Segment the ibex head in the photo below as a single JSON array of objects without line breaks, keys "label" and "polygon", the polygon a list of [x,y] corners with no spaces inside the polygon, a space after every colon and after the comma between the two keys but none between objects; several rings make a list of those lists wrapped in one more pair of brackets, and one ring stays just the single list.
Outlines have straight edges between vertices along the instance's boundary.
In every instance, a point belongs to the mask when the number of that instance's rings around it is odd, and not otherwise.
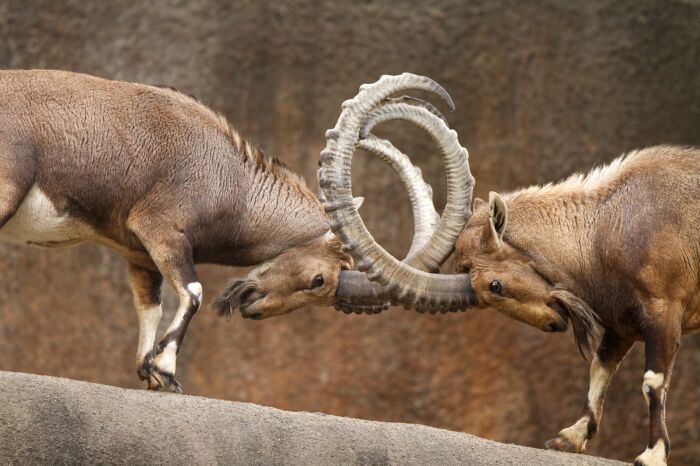
[{"label": "ibex head", "polygon": [[[493,300],[479,299],[480,293],[473,288],[471,274],[447,275],[435,273],[454,249],[457,239],[471,213],[471,197],[474,180],[469,171],[468,154],[435,108],[425,102],[410,98],[390,98],[399,91],[414,89],[436,93],[453,109],[452,99],[441,86],[427,78],[409,74],[384,76],[377,83],[362,86],[358,95],[345,103],[336,127],[326,133],[327,145],[321,154],[318,176],[321,192],[319,197],[329,218],[331,232],[312,244],[293,248],[253,270],[246,279],[233,282],[216,302],[223,314],[239,307],[243,316],[259,318],[283,314],[307,304],[331,304],[347,312],[377,312],[393,303],[422,311],[443,312],[463,310],[474,305],[487,306]],[[353,152],[358,148],[378,155],[398,171],[413,204],[415,235],[408,257],[401,261],[394,258],[376,243],[363,224],[351,193],[350,162]],[[375,125],[390,119],[401,119],[414,123],[431,135],[439,147],[447,172],[447,202],[441,218],[434,210],[431,191],[409,159],[389,142],[370,134]],[[355,260],[358,271],[348,270],[352,265],[352,256]],[[348,254],[338,247],[342,241]]]},{"label": "ibex head", "polygon": [[[256,267],[245,278],[232,281],[213,303],[221,315],[229,315],[237,308],[243,317],[257,320],[285,314],[308,305],[333,305],[341,271],[351,269],[353,265],[352,257],[342,250],[341,244],[331,231],[308,243],[287,250],[276,257]],[[355,203],[359,208],[362,198],[356,198]]]},{"label": "ibex head", "polygon": [[[214,303],[221,314],[227,315],[239,308],[243,317],[258,319],[284,314],[307,305],[332,305],[347,313],[376,313],[388,308],[391,297],[382,286],[369,280],[363,273],[351,270],[354,264],[351,254],[342,249],[342,242],[330,229],[326,234],[311,243],[292,248],[252,270],[246,278],[232,282]],[[440,218],[432,204],[432,189],[423,180],[420,170],[412,165],[409,159],[389,142],[373,136],[370,132],[374,125],[390,119],[403,119],[416,123],[437,137],[443,138],[443,143],[455,144],[457,134],[448,130],[439,112],[427,102],[408,97],[391,98],[387,95],[382,104],[367,115],[358,126],[357,147],[376,155],[397,171],[413,205],[414,221],[414,240],[406,260],[425,271],[436,271],[452,251],[454,242],[462,223],[455,223],[455,218],[464,219],[464,206],[454,207],[444,217],[448,219],[440,230],[438,223]],[[338,204],[328,201],[322,190],[318,196],[328,213]],[[357,212],[362,199],[350,197],[347,205]],[[332,130],[327,133],[327,138],[334,139],[336,133]],[[462,165],[463,160],[459,157],[457,164]],[[331,217],[331,229],[336,225]],[[461,185],[469,180],[465,177]],[[321,185],[325,181],[319,177]],[[427,247],[431,240],[433,246]]]},{"label": "ibex head", "polygon": [[509,317],[548,332],[564,332],[571,322],[576,343],[582,355],[586,358],[591,357],[595,343],[599,338],[598,318],[588,304],[567,290],[547,280],[542,270],[536,268],[533,258],[511,246],[507,239],[508,223],[508,214],[505,202],[497,193],[491,192],[488,203],[479,199],[474,200],[474,212],[457,240],[455,256],[457,270],[470,276],[473,289],[478,299],[478,306],[492,308]]},{"label": "ibex head", "polygon": [[469,273],[474,291],[478,298],[479,306],[493,308],[510,317],[548,332],[565,331],[567,327],[567,315],[554,295],[555,287],[549,283],[532,266],[532,262],[526,255],[510,246],[503,238],[507,227],[507,211],[505,203],[497,193],[491,192],[487,203],[477,198],[474,203],[474,212],[458,239],[456,246],[456,268],[463,273]]}]

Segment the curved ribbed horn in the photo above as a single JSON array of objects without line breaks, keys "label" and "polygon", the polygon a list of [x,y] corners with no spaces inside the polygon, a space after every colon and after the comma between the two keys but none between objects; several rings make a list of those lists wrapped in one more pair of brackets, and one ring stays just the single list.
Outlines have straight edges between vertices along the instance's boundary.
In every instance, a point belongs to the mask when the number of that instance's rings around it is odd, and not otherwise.
[{"label": "curved ribbed horn", "polygon": [[[414,220],[414,234],[411,246],[407,255],[405,261],[411,260],[425,245],[430,239],[436,228],[440,218],[434,207],[432,200],[432,188],[423,179],[420,169],[412,165],[409,158],[386,140],[378,138],[373,135],[368,135],[366,139],[359,141],[358,147],[378,156],[396,171],[408,193],[412,207]],[[386,290],[376,282],[371,282],[364,273],[356,271],[343,271],[336,294],[335,308],[345,313],[368,314],[376,314],[388,309],[390,303]],[[434,272],[439,271],[440,264],[435,264],[426,271]],[[325,201],[325,197],[321,192],[320,200]]]},{"label": "curved ribbed horn", "polygon": [[[457,186],[449,184],[447,192],[448,202],[443,217],[429,243],[407,262],[411,265],[422,270],[436,270],[449,256],[452,252],[457,238],[465,222],[465,205],[460,202],[471,203],[471,192],[465,189],[466,181],[466,176],[464,182]],[[452,151],[445,157],[451,157],[458,162],[454,165],[459,169],[459,161],[462,160],[466,166],[466,173],[469,174],[468,165],[466,161],[468,155],[466,150],[460,146],[455,132],[450,130],[443,121],[424,107],[399,103],[384,105],[371,112],[361,126],[359,137],[363,138],[372,130],[374,126],[385,121],[400,119],[414,123],[428,132],[440,147]],[[453,204],[449,205],[452,198]]]},{"label": "curved ribbed horn", "polygon": [[[373,135],[369,135],[358,143],[358,148],[375,154],[381,158],[398,173],[402,182],[408,193],[412,207],[414,222],[414,235],[411,246],[407,254],[406,260],[412,259],[429,241],[437,227],[440,217],[435,209],[432,198],[432,188],[423,180],[421,170],[412,165],[408,157],[386,140],[378,138]],[[427,270],[433,272],[439,270],[440,264],[428,264]]]},{"label": "curved ribbed horn", "polygon": [[[397,172],[402,183],[407,190],[412,207],[414,222],[414,234],[411,246],[405,260],[414,257],[428,241],[437,227],[440,217],[435,209],[432,199],[432,187],[423,180],[421,170],[412,164],[407,156],[395,147],[389,141],[369,135],[364,139],[358,142],[358,147],[379,157]],[[431,264],[427,271],[436,272],[441,264]],[[321,189],[318,194],[319,199],[323,204],[327,200]],[[317,179],[320,175],[320,168],[317,173]]]},{"label": "curved ribbed horn", "polygon": [[431,103],[425,100],[415,97],[408,95],[404,95],[397,97],[389,97],[383,100],[384,103],[404,103],[418,105],[423,107],[444,121],[447,122],[447,121],[443,114]]},{"label": "curved ribbed horn", "polygon": [[[360,135],[361,125],[380,102],[394,93],[409,89],[425,90],[438,94],[454,108],[451,98],[441,86],[428,78],[405,73],[399,76],[383,76],[377,83],[362,86],[359,93],[354,99],[344,102],[342,112],[335,128],[327,133],[327,145],[321,154],[320,186],[326,197],[325,208],[331,219],[331,228],[354,257],[359,270],[366,272],[369,278],[385,286],[392,302],[420,310],[439,310],[444,312],[465,309],[476,301],[468,274],[446,276],[426,273],[409,264],[401,263],[376,243],[364,225],[352,202],[350,171],[351,159]],[[444,249],[444,243],[457,236],[470,214],[471,195],[474,181],[469,171],[467,151],[459,145],[456,133],[448,128],[443,121],[423,108],[413,106],[408,114],[419,113],[419,118],[406,117],[431,132],[436,139],[446,165],[447,179],[447,203],[437,229],[428,243],[415,258],[427,257],[436,261],[435,254]],[[452,240],[449,249],[455,246]],[[357,290],[361,296],[364,290]],[[341,282],[345,278],[341,272]]]},{"label": "curved ribbed horn", "polygon": [[376,282],[371,282],[363,272],[352,270],[341,271],[340,279],[336,293],[336,297],[335,308],[347,314],[353,313],[358,314],[377,314],[389,308],[391,302],[388,300],[385,288]]}]

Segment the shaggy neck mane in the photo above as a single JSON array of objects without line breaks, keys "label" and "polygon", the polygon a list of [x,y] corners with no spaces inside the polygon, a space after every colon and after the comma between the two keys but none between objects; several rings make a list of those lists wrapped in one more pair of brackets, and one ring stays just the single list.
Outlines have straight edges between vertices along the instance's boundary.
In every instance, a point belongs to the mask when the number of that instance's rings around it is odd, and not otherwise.
[{"label": "shaggy neck mane", "polygon": [[239,210],[228,214],[237,219],[237,226],[232,234],[232,242],[239,246],[244,245],[251,256],[248,261],[255,262],[266,260],[291,247],[303,245],[317,238],[330,229],[328,219],[318,198],[308,187],[304,180],[276,158],[266,156],[260,148],[249,143],[231,126],[223,115],[214,111],[191,96],[183,94],[168,86],[164,91],[187,105],[193,106],[210,117],[212,121],[232,146],[232,153],[243,162],[245,183],[240,177],[240,173],[232,172],[230,183],[246,186],[241,195],[247,196],[246,202],[237,203]]},{"label": "shaggy neck mane", "polygon": [[290,169],[283,162],[276,158],[265,155],[259,147],[251,144],[246,140],[240,136],[238,132],[231,126],[223,115],[210,110],[215,118],[220,128],[237,151],[243,156],[245,161],[253,164],[256,172],[264,172],[279,180],[284,180],[294,185],[304,194],[308,194],[317,199],[309,189],[304,179]]},{"label": "shaggy neck mane", "polygon": [[293,185],[305,195],[310,195],[320,205],[316,197],[309,189],[304,179],[290,169],[279,159],[265,155],[259,147],[251,144],[241,136],[229,123],[225,116],[221,113],[214,111],[193,95],[184,93],[169,85],[154,85],[153,87],[169,92],[180,100],[195,105],[209,115],[239,154],[243,156],[245,162],[250,162],[255,168],[255,172],[265,172],[278,180],[283,180]]},{"label": "shaggy neck mane", "polygon": [[525,204],[534,202],[539,203],[557,203],[563,201],[569,201],[573,198],[582,200],[589,199],[598,202],[605,199],[627,180],[633,169],[642,165],[654,163],[650,153],[643,151],[634,151],[621,156],[609,163],[595,168],[586,174],[576,173],[560,182],[533,186],[508,193],[504,197],[509,201],[507,205]]}]

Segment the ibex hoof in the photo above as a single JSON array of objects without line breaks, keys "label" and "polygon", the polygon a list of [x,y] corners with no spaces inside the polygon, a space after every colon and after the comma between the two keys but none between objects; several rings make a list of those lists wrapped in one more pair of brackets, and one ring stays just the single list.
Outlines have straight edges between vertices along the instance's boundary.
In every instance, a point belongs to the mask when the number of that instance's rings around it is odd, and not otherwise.
[{"label": "ibex hoof", "polygon": [[545,442],[545,446],[548,450],[552,450],[573,453],[577,453],[581,452],[576,446],[566,439],[562,437],[558,436]]},{"label": "ibex hoof", "polygon": [[175,379],[173,374],[159,370],[155,365],[152,369],[148,379],[148,389],[158,391],[162,390],[182,394],[182,389],[180,383]]},{"label": "ibex hoof", "polygon": [[178,393],[182,393],[181,385],[179,383],[174,377],[173,373],[159,368],[154,360],[153,352],[151,350],[143,359],[137,370],[138,377],[143,381],[147,382],[149,390],[164,390]]}]

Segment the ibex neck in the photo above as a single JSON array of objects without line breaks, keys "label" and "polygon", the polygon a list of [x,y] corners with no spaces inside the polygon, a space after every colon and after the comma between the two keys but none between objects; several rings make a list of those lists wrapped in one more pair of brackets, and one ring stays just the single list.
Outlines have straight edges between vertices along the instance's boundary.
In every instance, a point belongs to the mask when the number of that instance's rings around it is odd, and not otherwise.
[{"label": "ibex neck", "polygon": [[594,226],[598,202],[597,195],[578,192],[567,195],[547,196],[538,196],[531,193],[513,192],[504,197],[508,210],[508,226],[506,230],[505,240],[518,250],[526,251],[539,271],[551,282],[563,285],[575,292],[584,292],[580,289],[581,283],[580,278],[588,276],[593,263],[593,254]]},{"label": "ibex neck", "polygon": [[237,244],[248,245],[252,262],[261,262],[267,260],[290,248],[305,244],[325,233],[329,228],[328,220],[318,199],[297,176],[283,168],[276,168],[270,169],[253,169],[250,175],[246,201],[241,203],[243,212],[240,213],[240,228],[237,240]]}]

